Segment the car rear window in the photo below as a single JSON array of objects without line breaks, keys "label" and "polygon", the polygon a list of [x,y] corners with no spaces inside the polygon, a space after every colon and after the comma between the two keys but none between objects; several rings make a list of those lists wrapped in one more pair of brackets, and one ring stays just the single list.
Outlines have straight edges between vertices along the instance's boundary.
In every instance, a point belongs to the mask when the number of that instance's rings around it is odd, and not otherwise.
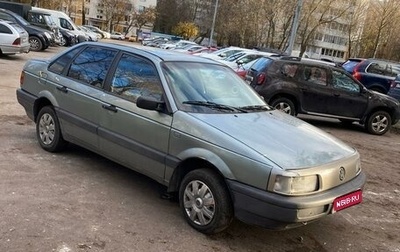
[{"label": "car rear window", "polygon": [[272,63],[273,60],[269,58],[263,57],[262,57],[257,60],[256,61],[251,67],[251,69],[252,69],[259,72],[261,71],[267,66]]},{"label": "car rear window", "polygon": [[362,60],[349,60],[345,62],[342,66],[347,72],[352,73],[354,69],[361,61]]}]

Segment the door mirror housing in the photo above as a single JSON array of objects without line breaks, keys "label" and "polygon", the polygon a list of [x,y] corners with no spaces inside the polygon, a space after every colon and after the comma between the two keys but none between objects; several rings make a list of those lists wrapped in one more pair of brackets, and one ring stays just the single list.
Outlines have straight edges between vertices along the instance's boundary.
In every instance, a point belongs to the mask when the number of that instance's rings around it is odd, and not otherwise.
[{"label": "door mirror housing", "polygon": [[162,111],[165,103],[164,101],[160,101],[155,99],[155,98],[147,96],[139,96],[136,102],[137,107],[148,110],[161,111]]}]

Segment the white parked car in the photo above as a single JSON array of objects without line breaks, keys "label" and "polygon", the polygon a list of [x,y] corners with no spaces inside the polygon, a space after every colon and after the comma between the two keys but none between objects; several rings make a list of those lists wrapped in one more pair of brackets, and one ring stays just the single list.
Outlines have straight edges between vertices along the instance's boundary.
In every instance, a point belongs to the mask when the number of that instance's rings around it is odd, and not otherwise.
[{"label": "white parked car", "polygon": [[165,49],[170,49],[181,48],[185,46],[190,44],[197,45],[197,43],[187,40],[178,40],[176,41],[171,41],[167,43],[161,45],[160,48]]},{"label": "white parked car", "polygon": [[274,55],[278,56],[278,54],[263,52],[258,51],[254,50],[246,50],[234,54],[224,59],[218,60],[218,61],[227,65],[233,69],[237,68],[239,66],[237,65],[242,65],[250,62],[264,56],[265,57],[276,56]]},{"label": "white parked car", "polygon": [[110,38],[112,39],[123,40],[125,39],[125,35],[121,34],[123,33],[116,32],[114,32],[110,34]]},{"label": "white parked car", "polygon": [[19,53],[28,53],[30,49],[29,36],[26,30],[17,24],[10,21],[0,20],[0,55],[2,54],[11,55]]},{"label": "white parked car", "polygon": [[235,47],[231,46],[232,47],[227,47],[211,53],[204,53],[194,54],[192,55],[208,58],[215,60],[221,60],[226,58],[236,53],[247,50],[251,50],[249,49],[239,47]]}]

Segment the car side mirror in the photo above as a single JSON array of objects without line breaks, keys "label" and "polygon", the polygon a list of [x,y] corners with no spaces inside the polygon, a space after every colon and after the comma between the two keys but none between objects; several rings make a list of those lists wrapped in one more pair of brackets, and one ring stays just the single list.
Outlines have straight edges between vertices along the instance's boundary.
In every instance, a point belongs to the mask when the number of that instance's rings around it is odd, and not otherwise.
[{"label": "car side mirror", "polygon": [[145,96],[139,96],[136,102],[137,107],[148,110],[161,111],[162,111],[165,103],[164,101],[160,101],[155,99],[156,98]]}]

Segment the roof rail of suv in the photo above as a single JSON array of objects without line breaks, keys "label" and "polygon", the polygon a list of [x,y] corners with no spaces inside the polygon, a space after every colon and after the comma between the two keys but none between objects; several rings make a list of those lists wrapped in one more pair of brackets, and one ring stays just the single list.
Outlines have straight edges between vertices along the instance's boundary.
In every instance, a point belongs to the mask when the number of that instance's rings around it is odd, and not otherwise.
[{"label": "roof rail of suv", "polygon": [[300,57],[290,56],[281,56],[280,59],[283,60],[297,61],[301,61],[301,58]]}]

